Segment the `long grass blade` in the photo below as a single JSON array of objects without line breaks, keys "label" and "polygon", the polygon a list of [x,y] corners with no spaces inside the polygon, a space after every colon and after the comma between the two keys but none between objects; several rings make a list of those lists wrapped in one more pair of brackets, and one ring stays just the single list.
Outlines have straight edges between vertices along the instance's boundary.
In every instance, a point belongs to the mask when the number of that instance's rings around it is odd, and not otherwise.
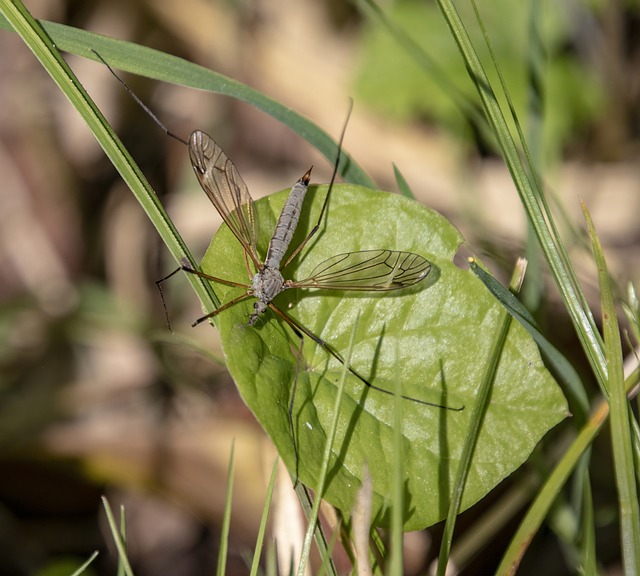
[{"label": "long grass blade", "polygon": [[[489,400],[493,382],[511,324],[512,317],[504,310],[500,331],[497,336],[489,358],[488,357],[484,375],[480,383],[476,402],[475,402],[458,467],[453,488],[438,560],[437,575],[444,576],[447,572],[450,551],[453,539],[453,533],[473,455]],[[512,283],[512,288],[515,292],[521,287],[522,277],[517,276]]]},{"label": "long grass blade", "polygon": [[328,433],[321,469],[315,488],[314,486],[315,498],[311,511],[308,518],[308,526],[303,545],[303,549],[300,562],[298,566],[298,576],[304,576],[305,571],[311,548],[311,543],[318,521],[319,508],[324,490],[327,480],[333,445],[337,428],[343,392],[354,343],[358,321],[357,316],[354,322],[348,348],[346,352],[345,361],[342,366],[342,372],[338,385],[332,419]]},{"label": "long grass blade", "polygon": [[630,419],[635,418],[628,402],[624,384],[622,346],[611,284],[603,251],[588,210],[583,203],[583,211],[592,243],[594,255],[598,270],[603,320],[604,339],[608,362],[608,389],[611,414],[611,435],[615,475],[618,492],[622,554],[625,574],[640,574],[640,509],[635,472],[636,468],[634,460]]},{"label": "long grass blade", "polygon": [[232,502],[235,467],[234,454],[235,456],[235,443],[232,443],[229,461],[227,480],[227,490],[225,502],[225,507],[221,531],[217,570],[216,572],[217,576],[224,576],[226,569],[226,562],[228,551],[230,525]]},{"label": "long grass blade", "polygon": [[125,542],[123,539],[109,503],[106,497],[103,496],[101,499],[107,518],[108,523],[112,536],[114,542],[116,546],[118,553],[119,567],[120,565],[127,576],[133,576],[133,572],[126,553]]},{"label": "long grass blade", "polygon": [[279,462],[279,458],[276,458],[272,471],[267,491],[260,524],[255,548],[253,551],[253,560],[250,573],[250,576],[256,576],[258,573],[260,565],[260,558],[266,532],[267,522],[275,485]]},{"label": "long grass blade", "polygon": [[[599,383],[606,382],[606,363],[601,338],[566,253],[545,198],[540,178],[531,160],[523,133],[519,128],[519,139],[524,152],[524,160],[520,155],[516,144],[492,86],[482,66],[474,47],[454,5],[450,0],[438,0],[439,6],[462,55],[471,78],[478,92],[489,123],[498,140],[502,153],[530,222],[557,284],[593,371]],[[494,55],[493,62],[496,69],[500,72]],[[502,80],[505,93],[509,103],[508,93]],[[516,116],[511,104],[512,117]]]}]

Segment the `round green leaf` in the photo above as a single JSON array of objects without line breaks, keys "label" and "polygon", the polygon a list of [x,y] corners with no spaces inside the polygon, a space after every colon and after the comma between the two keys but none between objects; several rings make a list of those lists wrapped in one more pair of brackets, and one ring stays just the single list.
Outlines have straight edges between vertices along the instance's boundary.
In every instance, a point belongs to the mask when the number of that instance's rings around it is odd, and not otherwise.
[{"label": "round green leaf", "polygon": [[[498,331],[502,308],[471,272],[458,268],[452,260],[464,238],[443,216],[413,201],[395,195],[351,185],[335,185],[327,216],[317,235],[283,272],[285,278],[305,279],[321,261],[340,253],[381,248],[415,252],[427,258],[434,266],[426,279],[413,287],[393,292],[348,292],[325,290],[287,290],[274,300],[275,305],[345,355],[354,321],[359,321],[350,366],[376,386],[425,401],[464,409],[456,412],[403,399],[402,457],[405,494],[405,530],[419,529],[444,519],[477,390]],[[300,357],[300,342],[288,325],[269,310],[254,327],[246,325],[255,300],[250,298],[216,316],[228,367],[243,398],[272,439],[289,469],[295,471],[295,458],[288,417],[288,405],[297,370],[297,390],[293,416],[299,455],[299,479],[314,488],[331,420],[342,365],[312,340],[305,338]],[[535,343],[517,322],[512,322],[478,441],[463,498],[462,510],[474,504],[525,461],[542,436],[568,414],[564,396],[542,363]],[[373,480],[373,519],[379,525],[388,524],[392,481],[394,397],[368,387],[348,373],[325,497],[348,517],[366,464]],[[201,266],[208,274],[249,284],[249,274],[240,244],[225,226],[214,238]],[[259,254],[264,254],[288,190],[270,196],[256,203],[260,226]],[[292,247],[296,247],[315,223],[327,188],[311,186]],[[215,288],[223,303],[242,293],[242,289],[219,286]]]}]

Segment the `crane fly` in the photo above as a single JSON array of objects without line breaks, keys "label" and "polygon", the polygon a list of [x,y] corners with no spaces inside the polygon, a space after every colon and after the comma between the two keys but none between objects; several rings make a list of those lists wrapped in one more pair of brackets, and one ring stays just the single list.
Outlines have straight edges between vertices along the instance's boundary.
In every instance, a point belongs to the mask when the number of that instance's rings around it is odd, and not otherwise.
[{"label": "crane fly", "polygon": [[[242,246],[247,267],[250,262],[257,271],[253,274],[249,271],[250,283],[246,284],[210,275],[192,268],[185,264],[157,282],[158,286],[179,271],[195,274],[210,281],[234,287],[242,287],[246,291],[193,322],[193,327],[253,296],[255,300],[248,324],[253,327],[260,317],[269,309],[288,324],[300,341],[299,357],[300,359],[305,335],[315,342],[341,363],[345,363],[343,357],[329,344],[273,303],[276,296],[288,289],[312,289],[386,292],[410,287],[425,279],[432,267],[429,261],[416,253],[386,249],[368,250],[342,253],[324,260],[315,267],[309,276],[301,280],[285,279],[282,272],[318,231],[327,207],[340,156],[335,163],[332,179],[315,226],[285,261],[284,259],[298,224],[305,196],[310,182],[311,168],[295,183],[281,211],[263,261],[257,253],[258,231],[257,211],[247,186],[233,163],[215,141],[203,131],[195,130],[188,141],[190,159],[198,181],[227,226]],[[294,430],[293,417],[297,376],[289,400],[288,415],[297,464],[297,448]],[[400,394],[403,399],[434,407],[457,411],[462,409],[419,399]],[[373,385],[348,364],[346,368],[369,388],[390,395],[395,393]]]},{"label": "crane fly", "polygon": [[[202,130],[194,130],[188,142],[171,132],[112,69],[106,61],[94,49],[94,52],[146,113],[170,136],[187,145],[193,170],[201,186],[226,224],[242,247],[248,271],[250,262],[256,271],[252,275],[249,271],[250,283],[246,284],[210,275],[194,269],[186,262],[156,283],[162,295],[160,284],[180,271],[195,274],[212,282],[246,289],[243,293],[196,320],[193,327],[251,297],[257,298],[248,324],[253,327],[260,317],[269,309],[288,324],[300,341],[300,359],[305,335],[344,365],[344,359],[331,345],[275,305],[273,301],[279,294],[288,289],[323,289],[328,290],[385,292],[411,287],[424,280],[431,270],[431,263],[423,257],[411,252],[382,249],[347,252],[330,257],[317,265],[308,277],[300,280],[285,279],[282,272],[318,231],[326,211],[338,168],[346,124],[342,131],[332,177],[316,224],[304,239],[282,264],[298,224],[305,196],[310,182],[311,168],[294,184],[281,212],[269,244],[264,261],[258,255],[257,248],[259,227],[255,205],[247,187],[234,164],[215,141]],[[297,449],[292,415],[296,389],[297,376],[291,392],[288,411],[289,422],[297,464]],[[454,407],[400,394],[401,398],[424,405],[454,411],[462,411],[464,407]],[[372,384],[352,367],[347,365],[348,370],[370,389],[391,395],[396,393]]]},{"label": "crane fly", "polygon": [[[316,224],[296,249],[284,260],[298,223],[311,175],[311,168],[294,184],[283,207],[263,261],[257,253],[258,221],[254,203],[248,188],[235,166],[216,142],[204,132],[196,129],[189,139],[189,156],[198,181],[226,224],[242,247],[246,263],[251,263],[256,271],[247,284],[213,276],[184,265],[159,281],[158,284],[182,270],[225,285],[244,288],[245,292],[227,302],[194,322],[193,327],[251,297],[256,298],[248,324],[253,327],[260,317],[269,309],[288,324],[300,341],[300,349],[306,335],[344,365],[344,360],[334,347],[276,306],[273,301],[279,294],[291,288],[382,292],[407,288],[424,280],[431,270],[431,263],[421,256],[412,252],[383,249],[342,253],[327,259],[316,266],[308,277],[300,280],[285,279],[282,273],[318,230],[327,207],[338,162],[335,162],[334,173]],[[371,389],[392,395],[390,391],[372,384],[352,367],[347,365],[348,370]],[[457,411],[462,409],[402,395],[403,399],[434,407]],[[289,422],[294,440],[292,415],[296,388],[295,381],[289,403]]]},{"label": "crane fly", "polygon": [[318,223],[286,261],[282,263],[298,223],[303,203],[308,188],[312,167],[293,186],[281,212],[263,262],[257,254],[257,216],[254,204],[247,187],[234,165],[212,138],[197,129],[189,139],[189,151],[194,170],[201,186],[241,245],[247,259],[251,261],[257,270],[249,285],[227,280],[201,273],[199,275],[212,281],[247,288],[246,292],[196,321],[196,325],[247,298],[255,296],[254,310],[248,322],[252,326],[269,307],[294,327],[322,345],[326,344],[275,306],[272,301],[279,293],[292,288],[310,288],[335,290],[386,291],[410,287],[427,277],[432,265],[424,258],[414,253],[389,250],[369,250],[339,254],[320,263],[307,278],[300,280],[283,279],[282,271],[300,251],[317,231],[327,204],[326,199]]},{"label": "crane fly", "polygon": [[[211,281],[247,290],[196,321],[194,326],[251,297],[257,298],[248,323],[252,327],[268,308],[286,322],[301,341],[304,334],[319,345],[340,362],[344,363],[343,358],[333,347],[275,305],[272,301],[282,292],[289,289],[312,289],[385,292],[410,287],[425,279],[431,270],[430,262],[418,254],[387,249],[369,250],[342,253],[325,260],[316,266],[308,277],[300,280],[285,279],[282,272],[318,231],[330,197],[331,184],[327,193],[317,222],[303,241],[282,264],[299,220],[304,199],[310,182],[311,167],[293,186],[281,212],[263,261],[257,253],[258,221],[254,203],[247,186],[233,163],[215,141],[203,131],[197,130],[192,133],[188,143],[191,162],[199,183],[228,227],[241,245],[247,262],[252,264],[256,271],[250,278],[249,284],[229,280],[198,271],[185,264],[157,282],[159,284],[181,270],[195,274]],[[349,365],[348,370],[370,388],[389,394],[394,393],[373,385]],[[427,405],[456,411],[461,409],[406,396],[402,398]]]}]

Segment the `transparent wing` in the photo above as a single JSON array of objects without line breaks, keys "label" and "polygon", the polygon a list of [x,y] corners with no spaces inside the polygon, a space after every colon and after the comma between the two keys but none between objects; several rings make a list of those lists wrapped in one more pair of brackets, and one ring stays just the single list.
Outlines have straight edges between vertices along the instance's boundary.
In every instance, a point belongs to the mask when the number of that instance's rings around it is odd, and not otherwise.
[{"label": "transparent wing", "polygon": [[343,290],[382,291],[399,289],[413,285],[425,278],[431,270],[431,264],[424,258],[414,253],[388,250],[370,250],[339,254],[324,261],[315,268],[309,277],[303,280],[290,282],[290,287],[304,288],[309,287]]},{"label": "transparent wing", "polygon": [[221,148],[212,138],[202,131],[197,130],[192,133],[189,142],[189,152],[192,165],[195,173],[201,186],[227,225],[242,245],[244,249],[259,269],[261,263],[256,251],[258,232],[258,225],[253,201],[246,185],[232,161],[226,155]]}]

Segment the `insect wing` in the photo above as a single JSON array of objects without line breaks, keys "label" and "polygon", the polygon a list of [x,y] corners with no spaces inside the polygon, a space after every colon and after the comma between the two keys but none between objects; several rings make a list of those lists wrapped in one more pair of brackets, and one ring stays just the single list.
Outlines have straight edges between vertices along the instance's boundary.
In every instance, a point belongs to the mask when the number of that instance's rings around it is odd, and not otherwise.
[{"label": "insect wing", "polygon": [[260,269],[260,260],[256,251],[258,232],[258,226],[254,204],[247,187],[235,166],[216,142],[204,132],[197,130],[192,133],[189,142],[189,152],[192,165],[195,173],[201,186],[227,225],[243,246],[245,250],[256,266]]},{"label": "insect wing", "polygon": [[414,253],[409,252],[386,250],[370,250],[339,254],[328,259],[319,264],[307,279],[290,283],[291,287],[303,288],[308,287],[343,290],[382,291],[394,290],[412,286],[426,277],[431,269],[431,264],[424,258]]}]

